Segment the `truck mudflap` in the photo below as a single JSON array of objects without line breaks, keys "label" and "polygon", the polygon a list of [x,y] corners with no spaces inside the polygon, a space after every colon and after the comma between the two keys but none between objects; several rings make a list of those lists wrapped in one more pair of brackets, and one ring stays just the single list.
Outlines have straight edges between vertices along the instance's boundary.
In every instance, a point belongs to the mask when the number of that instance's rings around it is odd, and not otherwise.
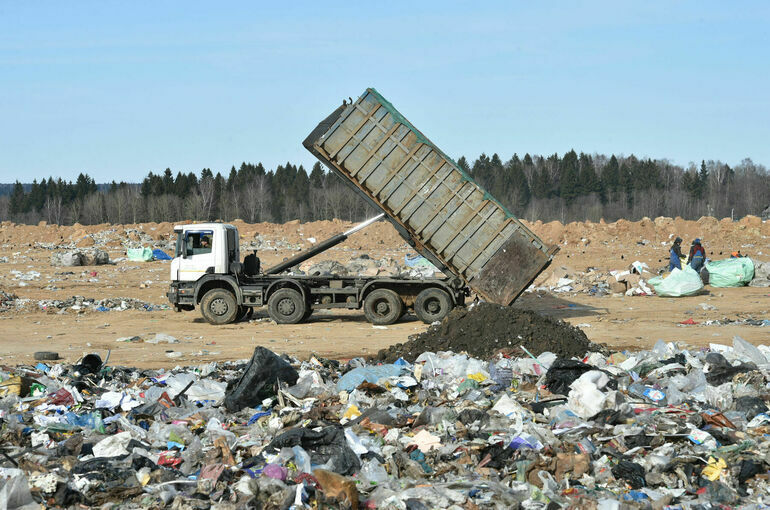
[{"label": "truck mudflap", "polygon": [[556,250],[547,246],[506,208],[479,185],[374,89],[368,88],[358,100],[340,107],[320,123],[303,142],[304,146],[338,175],[367,202],[385,212],[389,221],[409,244],[446,274],[456,276],[488,302],[510,305],[550,263]]}]

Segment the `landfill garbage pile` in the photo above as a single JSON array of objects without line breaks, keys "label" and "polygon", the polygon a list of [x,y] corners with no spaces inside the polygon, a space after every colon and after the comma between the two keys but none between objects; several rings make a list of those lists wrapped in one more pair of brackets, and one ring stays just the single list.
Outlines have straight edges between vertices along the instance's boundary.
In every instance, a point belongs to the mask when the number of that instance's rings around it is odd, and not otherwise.
[{"label": "landfill garbage pile", "polygon": [[602,271],[591,266],[585,271],[577,271],[572,268],[565,266],[556,267],[544,281],[536,286],[532,286],[529,290],[549,291],[556,293],[585,293],[596,297],[625,295],[630,296],[642,296],[655,294],[653,290],[646,280],[655,275],[649,271],[647,264],[635,260],[626,270]]},{"label": "landfill garbage pile", "polygon": [[749,284],[749,286],[756,287],[770,287],[770,262],[766,262],[754,260],[754,277]]},{"label": "landfill garbage pile", "polygon": [[75,312],[79,312],[94,311],[98,312],[131,310],[150,311],[167,310],[171,308],[166,304],[155,304],[134,298],[122,297],[113,297],[101,299],[89,298],[81,296],[74,296],[63,300],[50,299],[38,300],[36,303],[39,309],[45,311],[64,311],[69,310]]},{"label": "landfill garbage pile", "polygon": [[51,266],[67,267],[101,265],[110,263],[109,255],[106,251],[96,248],[88,248],[68,251],[64,252],[56,252],[51,255]]},{"label": "landfill garbage pile", "polygon": [[15,309],[17,296],[14,294],[0,289],[0,311],[3,311]]},{"label": "landfill garbage pile", "polygon": [[296,274],[305,274],[313,276],[372,276],[408,277],[415,278],[428,278],[440,275],[436,268],[431,265],[409,265],[409,259],[404,266],[392,257],[385,257],[378,259],[374,259],[363,253],[344,264],[334,260],[309,261],[301,265],[292,272]]},{"label": "landfill garbage pile", "polygon": [[589,341],[584,332],[568,323],[543,316],[535,312],[481,302],[465,308],[455,308],[439,323],[433,324],[427,331],[411,337],[407,342],[394,345],[378,352],[377,361],[392,362],[400,358],[411,362],[424,352],[448,351],[466,352],[475,357],[487,358],[501,351],[507,354],[514,353],[517,357],[524,352],[520,347],[537,356],[546,350],[566,357],[583,356],[586,352],[605,349]]},{"label": "landfill garbage pile", "polygon": [[315,358],[300,362],[258,347],[249,363],[215,363],[166,371],[111,367],[92,353],[75,365],[44,364],[0,371],[0,489],[14,508],[37,504],[61,507],[118,503],[123,508],[562,508],[665,508],[708,508],[770,504],[767,449],[770,426],[767,403],[770,347],[755,347],[736,337],[732,346],[713,345],[707,350],[687,350],[660,341],[652,350],[608,355],[594,352],[579,360],[544,351],[539,356],[475,358],[449,352],[423,353],[415,361],[371,366],[359,358],[346,363]]}]

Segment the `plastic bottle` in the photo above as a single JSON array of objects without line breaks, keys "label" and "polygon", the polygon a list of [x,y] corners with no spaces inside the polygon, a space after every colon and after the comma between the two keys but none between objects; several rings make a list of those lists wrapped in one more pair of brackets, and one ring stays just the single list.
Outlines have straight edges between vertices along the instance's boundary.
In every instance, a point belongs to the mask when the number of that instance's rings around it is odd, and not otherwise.
[{"label": "plastic bottle", "polygon": [[90,413],[82,415],[80,415],[70,412],[65,415],[68,424],[78,427],[92,429],[100,433],[105,433],[105,430],[101,415],[97,410]]},{"label": "plastic bottle", "polygon": [[633,395],[655,404],[664,406],[667,405],[666,394],[661,390],[638,383],[635,383],[630,385],[628,389],[629,393]]},{"label": "plastic bottle", "polygon": [[561,406],[551,409],[551,415],[550,424],[553,429],[562,429],[575,427],[583,423],[581,419],[573,412],[565,407]]},{"label": "plastic bottle", "polygon": [[369,459],[363,462],[360,472],[361,481],[370,485],[377,485],[386,482],[389,477],[387,472],[375,459]]},{"label": "plastic bottle", "polygon": [[309,455],[302,447],[298,446],[294,446],[292,450],[294,454],[295,463],[298,469],[302,472],[308,473],[312,473],[311,461]]}]

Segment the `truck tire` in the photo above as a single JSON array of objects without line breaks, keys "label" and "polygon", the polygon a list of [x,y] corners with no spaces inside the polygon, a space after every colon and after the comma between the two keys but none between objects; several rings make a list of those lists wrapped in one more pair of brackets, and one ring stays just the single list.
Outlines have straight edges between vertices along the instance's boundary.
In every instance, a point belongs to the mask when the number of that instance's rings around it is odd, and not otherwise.
[{"label": "truck tire", "polygon": [[230,291],[221,288],[217,288],[209,291],[205,294],[200,304],[202,316],[210,323],[216,325],[228,324],[235,321],[239,310],[235,297]]},{"label": "truck tire", "polygon": [[389,325],[395,323],[402,315],[404,307],[403,302],[396,292],[389,289],[376,289],[365,298],[363,306],[365,315],[368,321],[374,325]]},{"label": "truck tire", "polygon": [[428,288],[420,292],[417,296],[415,302],[414,309],[417,316],[421,321],[427,324],[442,320],[453,308],[451,297],[446,291],[438,288]]},{"label": "truck tire", "polygon": [[273,293],[268,301],[268,312],[271,318],[278,324],[296,324],[301,322],[305,317],[307,306],[301,294],[296,290],[289,288],[282,288]]}]

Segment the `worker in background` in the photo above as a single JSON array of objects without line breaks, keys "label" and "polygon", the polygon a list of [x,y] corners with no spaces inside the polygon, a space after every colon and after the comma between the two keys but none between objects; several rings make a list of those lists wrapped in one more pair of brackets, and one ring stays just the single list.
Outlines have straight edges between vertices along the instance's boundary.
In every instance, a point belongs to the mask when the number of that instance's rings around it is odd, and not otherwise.
[{"label": "worker in background", "polygon": [[740,250],[736,251],[733,251],[730,258],[738,258],[743,257],[743,256],[740,251]]},{"label": "worker in background", "polygon": [[699,271],[703,266],[705,262],[706,256],[705,250],[702,245],[700,238],[697,238],[693,241],[688,258],[689,264],[695,271]]},{"label": "worker in background", "polygon": [[682,240],[680,237],[676,237],[673,244],[670,249],[670,253],[669,272],[676,268],[681,270],[681,260],[683,256],[681,249],[681,244]]}]

